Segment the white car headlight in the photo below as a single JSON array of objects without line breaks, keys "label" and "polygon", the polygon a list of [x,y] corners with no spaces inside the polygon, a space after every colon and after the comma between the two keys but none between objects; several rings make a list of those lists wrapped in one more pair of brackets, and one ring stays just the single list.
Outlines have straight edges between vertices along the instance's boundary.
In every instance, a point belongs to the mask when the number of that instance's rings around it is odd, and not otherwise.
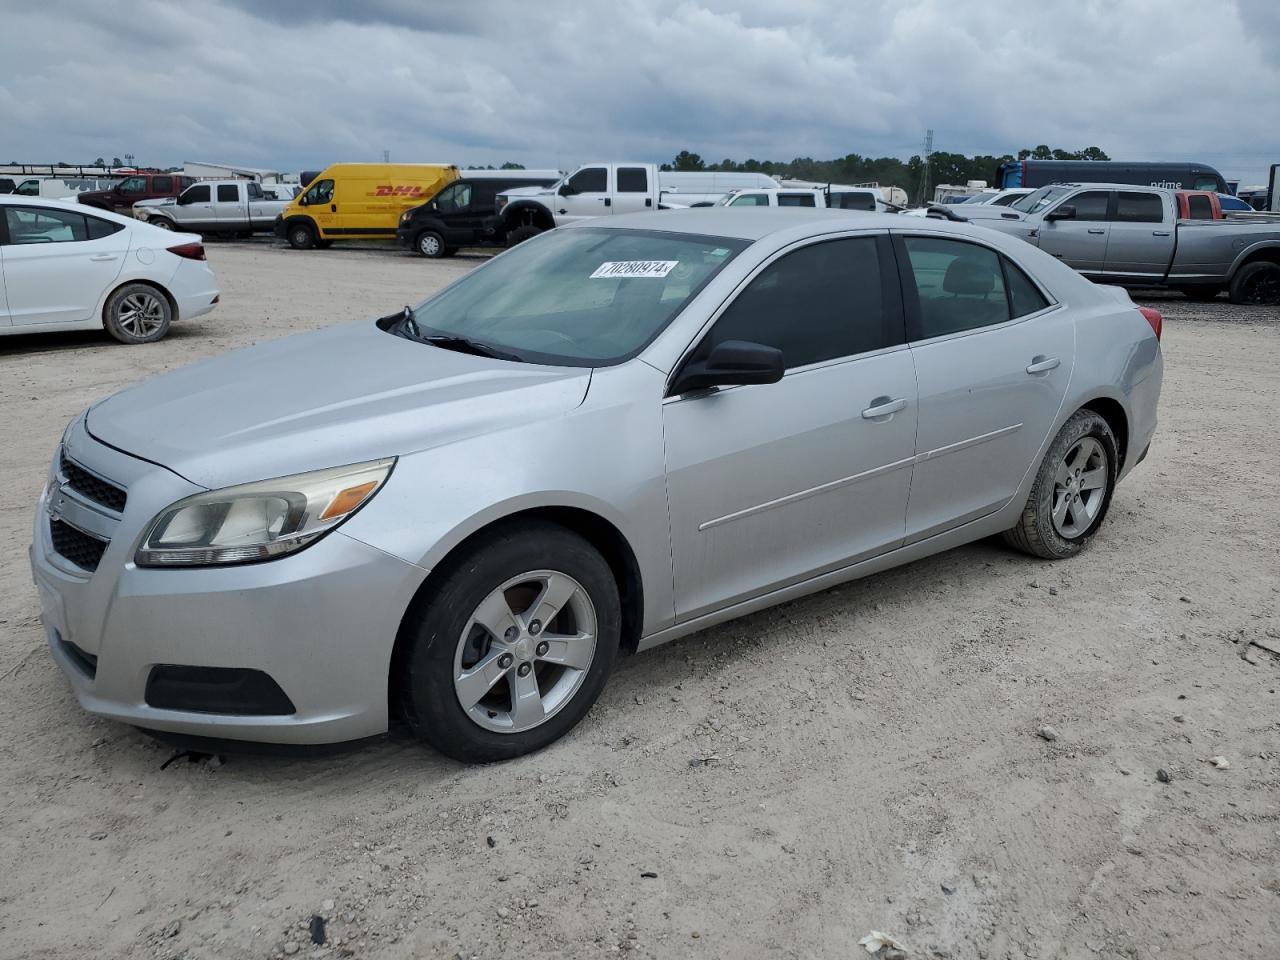
[{"label": "white car headlight", "polygon": [[391,458],[224,488],[191,496],[166,508],[150,524],[134,559],[138,565],[151,567],[232,564],[268,560],[300,550],[344,522],[381,488],[396,461]]}]

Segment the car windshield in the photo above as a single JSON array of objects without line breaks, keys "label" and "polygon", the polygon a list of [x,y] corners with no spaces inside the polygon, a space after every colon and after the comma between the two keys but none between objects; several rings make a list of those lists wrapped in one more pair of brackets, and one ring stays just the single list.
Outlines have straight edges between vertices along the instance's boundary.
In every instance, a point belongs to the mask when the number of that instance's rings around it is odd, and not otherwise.
[{"label": "car windshield", "polygon": [[628,359],[649,343],[710,280],[749,243],[743,240],[652,231],[588,228],[556,230],[514,248],[412,310],[388,330],[409,338],[528,362],[585,366],[608,365]]},{"label": "car windshield", "polygon": [[1016,200],[1008,205],[1013,209],[1026,213],[1038,213],[1071,189],[1064,186],[1048,186],[1039,189]]}]

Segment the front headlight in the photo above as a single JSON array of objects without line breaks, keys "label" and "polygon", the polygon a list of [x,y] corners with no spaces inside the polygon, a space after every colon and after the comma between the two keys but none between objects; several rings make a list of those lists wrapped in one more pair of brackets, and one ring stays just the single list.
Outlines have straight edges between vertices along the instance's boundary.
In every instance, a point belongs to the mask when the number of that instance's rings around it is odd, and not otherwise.
[{"label": "front headlight", "polygon": [[139,566],[193,566],[244,563],[271,559],[300,550],[344,522],[381,488],[396,461],[390,458],[209,491],[181,500],[162,511],[150,524],[134,559]]},{"label": "front headlight", "polygon": [[413,218],[413,210],[408,210],[401,214],[400,221],[402,224],[407,223]]}]

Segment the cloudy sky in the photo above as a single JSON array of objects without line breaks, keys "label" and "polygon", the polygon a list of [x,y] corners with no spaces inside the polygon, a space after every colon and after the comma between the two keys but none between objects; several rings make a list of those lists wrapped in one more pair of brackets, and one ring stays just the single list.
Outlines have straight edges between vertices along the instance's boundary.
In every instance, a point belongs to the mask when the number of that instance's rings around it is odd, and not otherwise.
[{"label": "cloudy sky", "polygon": [[393,159],[571,168],[588,159],[666,160],[685,147],[711,160],[917,154],[926,128],[935,129],[935,149],[998,154],[1041,143],[1067,148],[1099,145],[1115,158],[1210,161],[1228,177],[1263,183],[1269,163],[1280,162],[1280,0],[603,0],[463,0],[240,0],[0,1],[0,162],[83,162],[132,152],[140,164],[172,165],[197,158],[293,171],[341,160]]}]

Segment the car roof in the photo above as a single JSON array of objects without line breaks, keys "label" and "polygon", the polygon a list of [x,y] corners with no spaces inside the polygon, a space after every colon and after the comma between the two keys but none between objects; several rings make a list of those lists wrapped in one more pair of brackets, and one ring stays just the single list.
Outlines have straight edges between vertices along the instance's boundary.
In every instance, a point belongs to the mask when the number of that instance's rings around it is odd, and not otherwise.
[{"label": "car roof", "polygon": [[703,207],[698,208],[618,215],[605,218],[591,218],[571,225],[570,229],[592,227],[645,230],[729,238],[754,242],[775,233],[811,226],[815,234],[844,229],[887,229],[906,225],[895,214],[880,214],[801,207],[763,207],[747,208]]},{"label": "car roof", "polygon": [[[32,197],[13,194],[0,194],[0,206],[14,205],[29,206],[40,206],[56,209],[71,209],[90,216],[119,223],[131,228],[159,229],[136,218],[96,207],[79,203],[75,198],[52,198]],[[197,236],[184,231],[169,234],[176,237]]]}]

